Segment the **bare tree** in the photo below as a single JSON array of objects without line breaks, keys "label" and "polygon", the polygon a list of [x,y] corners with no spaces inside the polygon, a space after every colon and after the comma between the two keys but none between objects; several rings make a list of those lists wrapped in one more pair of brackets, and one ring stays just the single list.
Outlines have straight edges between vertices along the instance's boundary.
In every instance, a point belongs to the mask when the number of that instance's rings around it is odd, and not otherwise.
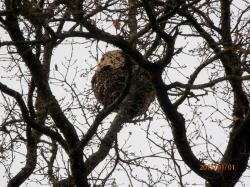
[{"label": "bare tree", "polygon": [[[2,111],[0,156],[2,164],[5,168],[9,187],[19,186],[25,182],[33,180],[37,183],[48,183],[54,186],[121,186],[117,182],[119,173],[125,173],[129,185],[161,186],[174,185],[186,186],[196,184],[189,177],[196,175],[206,181],[206,186],[223,187],[235,186],[237,182],[246,182],[241,178],[247,169],[250,149],[250,138],[249,85],[250,23],[249,4],[246,0],[235,1],[223,0],[219,1],[145,0],[91,0],[87,1],[77,0],[68,1],[62,0],[1,0],[0,4],[1,40],[1,57],[0,106]],[[111,102],[99,102],[95,99],[91,86],[91,78],[101,57],[114,48],[119,49],[129,63],[126,67],[127,76],[119,78],[126,79],[118,95],[109,95],[104,97],[112,98]],[[142,85],[152,86],[157,99],[146,112],[139,116],[129,114],[144,101],[136,98],[147,97],[146,91],[138,94],[133,91]],[[133,135],[139,128],[142,135],[144,152],[137,151],[139,139],[133,139]],[[24,165],[19,172],[12,174],[17,159],[21,159]],[[75,55],[77,48],[87,48],[89,52],[84,54]],[[71,49],[67,55],[59,54],[60,48]],[[119,136],[121,130],[129,132],[126,136]],[[137,82],[138,77],[149,77],[141,81]],[[59,62],[59,55],[66,57]],[[212,139],[217,136],[216,142]]]}]

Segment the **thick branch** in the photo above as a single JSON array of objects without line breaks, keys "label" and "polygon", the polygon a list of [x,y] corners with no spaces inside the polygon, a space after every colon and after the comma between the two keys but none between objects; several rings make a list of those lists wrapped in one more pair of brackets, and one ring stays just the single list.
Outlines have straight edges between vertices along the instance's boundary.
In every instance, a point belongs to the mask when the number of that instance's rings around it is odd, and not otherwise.
[{"label": "thick branch", "polygon": [[37,144],[38,142],[32,137],[31,128],[30,126],[27,126],[26,132],[27,136],[27,148],[26,159],[26,163],[24,167],[9,181],[8,186],[9,187],[19,187],[22,183],[26,181],[28,177],[32,174],[36,166],[37,162]]},{"label": "thick branch", "polygon": [[153,81],[157,95],[158,100],[162,109],[166,116],[171,122],[172,133],[173,133],[175,143],[179,152],[179,153],[186,164],[196,173],[200,176],[207,180],[219,177],[218,173],[214,171],[204,171],[200,170],[200,165],[201,167],[202,162],[198,160],[192,151],[188,141],[186,135],[185,121],[183,117],[172,104],[165,89],[164,90],[165,85],[159,73],[155,72],[155,74],[151,76],[153,77]]},{"label": "thick branch", "polygon": [[218,46],[217,42],[213,39],[211,35],[203,28],[202,27],[200,23],[198,23],[198,21],[190,14],[188,10],[181,10],[177,13],[179,13],[179,15],[183,16],[190,22],[190,26],[191,25],[198,31],[201,36],[202,37],[206,40],[209,46],[210,47],[214,50],[216,54],[219,54],[221,50],[220,49]]},{"label": "thick branch", "polygon": [[17,102],[21,110],[23,119],[27,124],[28,125],[41,133],[46,135],[52,139],[58,141],[63,148],[67,151],[68,151],[68,147],[65,141],[60,134],[54,131],[47,127],[41,125],[30,119],[29,113],[24,101],[23,100],[21,94],[20,94],[14,90],[13,90],[9,88],[5,85],[1,83],[0,84],[0,90],[6,94],[14,98]]},{"label": "thick branch", "polygon": [[[25,63],[28,67],[33,77],[39,92],[40,92],[43,99],[48,105],[49,113],[54,121],[56,125],[64,135],[68,145],[71,149],[75,147],[79,140],[77,133],[74,127],[66,117],[61,109],[59,104],[53,95],[50,89],[46,76],[43,72],[42,66],[40,61],[36,58],[31,49],[28,45],[24,43],[25,44],[16,44],[17,51],[23,59]],[[83,161],[83,154],[81,151],[77,151],[72,155],[70,155],[71,170],[73,175],[74,182],[77,187],[88,186],[87,178]],[[17,18],[15,15],[7,15],[5,25],[10,36],[13,41],[25,41],[25,40],[19,26]],[[6,0],[6,6],[7,10],[15,10],[16,8],[12,1]]]},{"label": "thick branch", "polygon": [[[19,41],[24,43],[16,43],[16,47],[18,52],[23,59],[25,63],[28,67],[30,71],[38,89],[38,93],[39,91],[41,92],[44,99],[48,104],[50,114],[58,127],[61,131],[67,140],[69,144],[73,147],[76,143],[78,141],[79,141],[77,134],[73,126],[65,116],[62,111],[57,101],[51,92],[50,88],[47,81],[46,77],[43,71],[43,68],[40,61],[35,56],[32,52],[32,50],[29,46],[29,45],[24,42],[25,40],[19,27],[17,19],[14,15],[8,15],[10,16],[6,16],[6,26],[8,33],[9,31],[10,36],[13,41]],[[8,3],[6,3],[6,7],[11,9],[12,5],[8,0]]]},{"label": "thick branch", "polygon": [[221,0],[221,26],[222,34],[221,32],[223,44],[226,48],[232,45],[231,30],[231,12],[230,13],[231,0]]},{"label": "thick branch", "polygon": [[[137,13],[137,8],[136,4],[139,2],[136,0],[128,0],[128,26],[130,30],[129,35],[129,39],[130,43],[132,40],[131,40],[137,33],[137,21],[136,17]],[[136,41],[133,41],[133,44],[136,44]]]},{"label": "thick branch", "polygon": [[163,31],[160,27],[157,21],[153,6],[151,6],[150,1],[144,0],[143,1],[144,7],[148,17],[153,30],[162,38],[164,39],[164,41],[168,43],[172,41],[173,39],[170,35]]},{"label": "thick branch", "polygon": [[232,187],[237,183],[239,179],[242,175],[245,170],[247,169],[250,151],[250,140],[249,136],[250,132],[250,113],[249,111],[245,119],[240,119],[237,121],[235,121],[235,123],[239,123],[233,130],[230,135],[230,138],[226,149],[225,152],[221,161],[222,164],[229,164],[233,165],[235,169],[233,171],[225,170],[221,171],[221,177],[217,179],[209,181],[208,187],[215,187],[219,186],[226,187]]},{"label": "thick branch", "polygon": [[122,127],[123,123],[127,121],[127,119],[125,115],[120,113],[118,113],[112,123],[108,131],[102,140],[99,148],[97,152],[93,153],[86,161],[86,169],[88,174],[91,173],[92,170],[107,156],[113,144],[117,137],[118,132],[122,129]]},{"label": "thick branch", "polygon": [[117,99],[111,104],[106,107],[101,111],[98,114],[95,119],[93,123],[83,138],[76,147],[75,150],[84,148],[91,139],[96,132],[98,127],[103,119],[105,119],[114,109],[118,107],[127,95],[129,91],[131,83],[131,67],[128,67],[128,78],[127,78],[125,86],[123,90]]}]

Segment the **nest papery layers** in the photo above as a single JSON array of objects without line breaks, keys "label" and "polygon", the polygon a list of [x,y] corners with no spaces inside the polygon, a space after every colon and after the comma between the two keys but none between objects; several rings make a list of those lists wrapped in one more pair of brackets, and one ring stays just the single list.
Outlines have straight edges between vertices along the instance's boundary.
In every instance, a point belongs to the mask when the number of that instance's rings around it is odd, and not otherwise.
[{"label": "nest papery layers", "polygon": [[[104,54],[100,62],[97,66],[95,73],[92,79],[92,87],[94,94],[96,98],[102,105],[106,106],[114,102],[115,99],[120,96],[126,85],[126,81],[129,75],[129,71],[127,65],[128,61],[124,53],[120,50],[114,50],[116,51],[111,51]],[[147,110],[149,106],[153,101],[155,97],[155,95],[150,78],[149,74],[144,70],[137,65],[133,63],[131,67],[132,69],[131,82],[130,89],[128,94],[122,102],[114,111],[118,111],[121,106],[125,107],[127,115],[131,119],[137,116],[144,114]]]}]

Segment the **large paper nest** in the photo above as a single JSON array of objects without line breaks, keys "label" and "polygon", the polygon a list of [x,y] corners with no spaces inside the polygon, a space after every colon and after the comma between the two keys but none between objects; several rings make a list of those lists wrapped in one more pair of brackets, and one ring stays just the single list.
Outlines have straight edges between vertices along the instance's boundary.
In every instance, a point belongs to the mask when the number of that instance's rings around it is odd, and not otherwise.
[{"label": "large paper nest", "polygon": [[[95,73],[92,79],[92,87],[96,98],[102,105],[106,106],[114,102],[115,99],[120,96],[125,87],[127,78],[129,73],[127,65],[128,61],[124,53],[120,50],[116,50],[105,53],[102,57],[100,62],[97,66]],[[149,106],[153,101],[155,97],[155,95],[150,78],[149,74],[144,70],[137,65],[132,64],[132,78],[131,83],[130,90],[128,94],[120,105],[114,111],[118,111],[121,106],[125,107],[127,115],[131,119],[137,116],[144,114],[147,110]]]}]

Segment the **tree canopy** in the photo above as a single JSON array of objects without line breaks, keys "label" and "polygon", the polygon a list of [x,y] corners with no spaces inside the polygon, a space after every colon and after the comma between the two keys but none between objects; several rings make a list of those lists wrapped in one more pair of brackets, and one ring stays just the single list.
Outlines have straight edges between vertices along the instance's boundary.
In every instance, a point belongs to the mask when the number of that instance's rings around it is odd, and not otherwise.
[{"label": "tree canopy", "polygon": [[[19,186],[24,183],[48,184],[55,187],[70,186],[82,187],[86,186],[179,186],[198,185],[192,178],[209,187],[232,187],[238,184],[249,184],[243,174],[247,172],[250,148],[250,112],[249,108],[250,52],[250,6],[248,0],[222,0],[218,1],[196,0],[90,0],[86,1],[80,0],[0,0],[0,30],[1,34],[0,45],[0,117],[1,121],[0,132],[0,161],[8,181],[8,187]],[[96,99],[90,82],[97,84],[93,77],[98,70],[98,64],[107,52],[119,50],[128,62],[122,70],[115,67],[110,74],[104,77],[105,84],[97,88],[110,100],[106,103]],[[141,104],[151,97],[156,98],[145,113]],[[123,79],[122,84],[117,84],[119,92],[108,92],[114,85],[110,83]],[[136,115],[128,113],[136,108],[143,110]],[[148,87],[137,93],[138,87]],[[118,77],[111,79],[117,70]]]}]

